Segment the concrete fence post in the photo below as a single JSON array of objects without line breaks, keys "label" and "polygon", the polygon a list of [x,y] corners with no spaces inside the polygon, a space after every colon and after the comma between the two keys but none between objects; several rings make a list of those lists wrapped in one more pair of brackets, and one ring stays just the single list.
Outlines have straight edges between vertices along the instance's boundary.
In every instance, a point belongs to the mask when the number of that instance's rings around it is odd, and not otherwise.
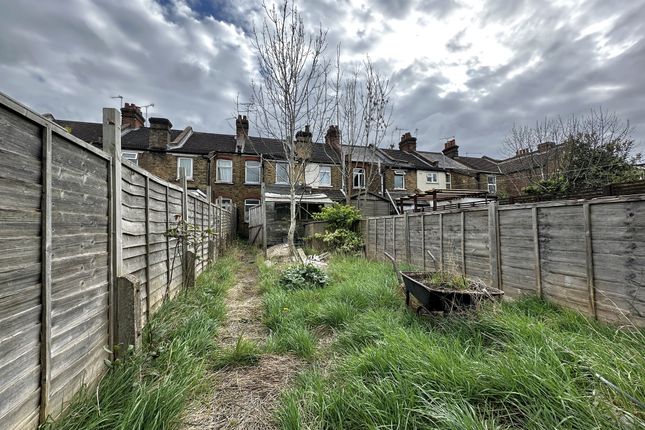
[{"label": "concrete fence post", "polygon": [[131,345],[136,349],[140,348],[141,340],[141,285],[140,280],[136,277],[128,274],[117,278],[117,296],[116,333],[116,347],[117,357],[123,357],[127,352],[129,346]]}]

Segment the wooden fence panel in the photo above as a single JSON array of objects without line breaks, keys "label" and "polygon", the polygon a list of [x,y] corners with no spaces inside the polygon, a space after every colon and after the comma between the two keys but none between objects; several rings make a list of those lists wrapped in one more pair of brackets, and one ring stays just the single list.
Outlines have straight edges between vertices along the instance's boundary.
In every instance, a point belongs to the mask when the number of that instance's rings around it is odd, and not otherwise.
[{"label": "wooden fence panel", "polygon": [[[426,270],[431,270],[440,269],[441,243],[439,224],[439,215],[423,214],[424,219],[423,223],[424,227],[424,231],[423,233],[425,246],[424,251],[425,266]],[[433,258],[425,251],[430,251],[436,260],[436,268]]]},{"label": "wooden fence panel", "polygon": [[35,428],[38,423],[40,392],[40,351],[42,267],[41,252],[41,218],[43,127],[0,105],[0,428],[8,429],[22,426]]},{"label": "wooden fence panel", "polygon": [[536,287],[534,264],[535,251],[532,228],[532,216],[530,208],[516,209],[505,209],[500,208],[499,213],[500,264],[501,268],[501,287],[510,298],[518,297],[528,294],[536,294]]},{"label": "wooden fence panel", "polygon": [[[630,201],[619,203],[597,204],[591,205],[591,230],[593,257],[593,269],[596,306],[598,318],[603,320],[625,322],[625,317],[641,326],[645,326],[645,201]],[[623,311],[616,312],[616,306]]]},{"label": "wooden fence panel", "polygon": [[424,262],[423,263],[424,255],[421,227],[422,227],[422,218],[423,214],[417,214],[408,216],[408,228],[410,264],[422,270]]},{"label": "wooden fence panel", "polygon": [[458,273],[462,273],[462,259],[461,252],[462,246],[461,215],[458,213],[447,213],[443,215],[443,253],[444,269]]},{"label": "wooden fence panel", "polygon": [[539,228],[542,289],[544,297],[557,303],[571,307],[584,312],[589,312],[589,306],[586,267],[586,247],[583,208],[581,204],[569,206],[558,206],[541,208],[538,215]]},{"label": "wooden fence panel", "polygon": [[[52,261],[51,368],[51,406],[58,409],[71,399],[82,384],[97,380],[104,370],[103,361],[108,356],[104,349],[108,342],[108,314],[109,270],[110,264],[108,243],[103,239],[98,247],[94,239],[107,237],[109,230],[109,162],[55,134],[52,149],[52,231],[53,241],[63,240],[67,242],[74,241],[78,250],[71,256],[68,250],[59,254],[57,247],[53,247]],[[103,182],[89,186],[85,184],[84,178],[103,178]],[[71,181],[71,177],[76,177],[78,182]]]},{"label": "wooden fence panel", "polygon": [[465,254],[466,275],[475,278],[479,278],[490,285],[491,281],[490,264],[490,251],[488,221],[488,210],[464,211],[465,229],[465,242],[464,246]]},{"label": "wooden fence panel", "polygon": [[394,218],[395,228],[394,242],[395,246],[394,252],[397,260],[402,262],[406,261],[406,240],[407,240],[405,232],[406,231],[405,222],[405,216],[399,216]]}]

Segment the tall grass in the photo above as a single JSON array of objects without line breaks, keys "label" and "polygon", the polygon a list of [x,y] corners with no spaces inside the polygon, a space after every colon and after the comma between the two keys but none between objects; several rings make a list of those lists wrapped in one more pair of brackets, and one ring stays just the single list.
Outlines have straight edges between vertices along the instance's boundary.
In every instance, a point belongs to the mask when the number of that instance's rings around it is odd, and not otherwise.
[{"label": "tall grass", "polygon": [[206,366],[205,359],[215,351],[215,336],[219,325],[225,315],[224,297],[226,291],[234,280],[233,276],[239,261],[233,253],[220,259],[198,278],[196,287],[163,305],[151,320],[144,332],[144,344],[140,350],[123,360],[117,360],[98,386],[98,391],[86,391],[79,394],[60,419],[45,425],[45,429],[85,430],[90,429],[172,429],[178,427],[185,403],[198,391],[202,383]]},{"label": "tall grass", "polygon": [[[402,306],[402,298],[396,295],[394,278],[389,266],[357,259],[334,259],[330,268],[334,282],[323,290],[287,292],[269,284],[266,288],[266,321],[279,339],[299,327],[312,333],[320,326],[336,330],[334,362],[323,372],[316,367],[300,376],[296,386],[285,394],[277,415],[283,428],[342,429],[510,429],[628,429],[645,428],[644,411],[625,395],[645,403],[645,332],[632,329],[619,329],[592,321],[576,313],[533,298],[486,307],[478,315],[418,318]],[[619,390],[609,387],[599,376],[616,385]],[[273,283],[274,275],[269,273],[266,282]]]}]

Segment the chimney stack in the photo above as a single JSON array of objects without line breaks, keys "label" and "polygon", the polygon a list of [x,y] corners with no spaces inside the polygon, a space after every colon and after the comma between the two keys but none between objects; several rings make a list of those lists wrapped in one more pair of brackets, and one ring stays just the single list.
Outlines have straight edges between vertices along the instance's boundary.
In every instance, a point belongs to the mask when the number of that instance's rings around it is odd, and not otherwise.
[{"label": "chimney stack", "polygon": [[245,144],[248,138],[249,127],[249,123],[246,115],[242,116],[243,115],[238,115],[236,122],[236,150],[239,154],[244,151]]},{"label": "chimney stack", "polygon": [[309,125],[306,125],[304,130],[298,131],[296,134],[295,152],[297,157],[303,160],[310,160],[312,153],[312,134]]},{"label": "chimney stack", "polygon": [[459,146],[456,143],[456,139],[452,138],[445,143],[443,151],[441,152],[448,157],[453,159],[459,155],[458,150]]},{"label": "chimney stack", "polygon": [[553,142],[545,142],[538,144],[538,152],[543,153],[541,152],[546,152],[554,148],[555,147],[555,143]]},{"label": "chimney stack", "polygon": [[338,125],[330,125],[325,135],[325,144],[331,146],[339,155],[341,152],[340,135],[340,131]]},{"label": "chimney stack", "polygon": [[416,151],[416,146],[417,138],[412,136],[410,132],[407,132],[401,136],[401,139],[399,143],[399,149],[402,151],[408,152],[412,152]]},{"label": "chimney stack", "polygon": [[170,131],[172,127],[172,123],[166,118],[151,117],[149,120],[150,124],[149,141],[148,145],[150,149],[159,150],[167,150],[170,142]]},{"label": "chimney stack", "polygon": [[126,102],[124,107],[121,108],[122,122],[122,128],[126,128],[126,126],[129,128],[136,129],[141,128],[145,126],[145,120],[143,116],[140,108],[134,104],[128,103]]}]

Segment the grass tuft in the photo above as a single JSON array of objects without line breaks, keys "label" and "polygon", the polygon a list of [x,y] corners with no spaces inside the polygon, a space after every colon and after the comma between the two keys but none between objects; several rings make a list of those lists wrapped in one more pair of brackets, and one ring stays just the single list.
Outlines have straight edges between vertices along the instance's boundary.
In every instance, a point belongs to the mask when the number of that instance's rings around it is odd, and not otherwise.
[{"label": "grass tuft", "polygon": [[[285,393],[276,415],[283,428],[342,429],[402,428],[419,429],[551,429],[632,429],[645,427],[645,412],[621,392],[645,403],[645,357],[642,353],[645,331],[620,329],[593,321],[577,313],[534,298],[499,304],[486,304],[479,313],[444,317],[418,318],[403,307],[403,298],[396,293],[396,282],[390,266],[354,258],[337,258],[332,259],[329,269],[331,281],[327,288],[313,292],[279,290],[270,269],[263,274],[265,285],[265,321],[273,331],[271,342],[276,351],[306,351],[307,356],[317,358],[315,339],[310,334],[322,326],[335,331],[333,360],[324,372],[314,369],[301,374],[294,388]],[[600,380],[597,375],[618,386],[617,391]]]},{"label": "grass tuft", "polygon": [[239,336],[235,344],[232,348],[224,349],[220,349],[215,352],[212,359],[214,369],[220,369],[225,367],[246,366],[255,364],[259,359],[262,352],[257,343],[242,336]]},{"label": "grass tuft", "polygon": [[153,317],[144,332],[144,344],[140,350],[123,359],[116,360],[98,386],[98,390],[85,390],[78,394],[60,419],[44,424],[44,429],[84,430],[89,429],[173,429],[179,427],[182,411],[188,400],[202,387],[206,368],[205,361],[215,350],[215,334],[225,315],[224,297],[227,290],[234,281],[233,275],[239,263],[235,249],[226,256],[221,258],[198,277],[195,288],[164,304]]}]

